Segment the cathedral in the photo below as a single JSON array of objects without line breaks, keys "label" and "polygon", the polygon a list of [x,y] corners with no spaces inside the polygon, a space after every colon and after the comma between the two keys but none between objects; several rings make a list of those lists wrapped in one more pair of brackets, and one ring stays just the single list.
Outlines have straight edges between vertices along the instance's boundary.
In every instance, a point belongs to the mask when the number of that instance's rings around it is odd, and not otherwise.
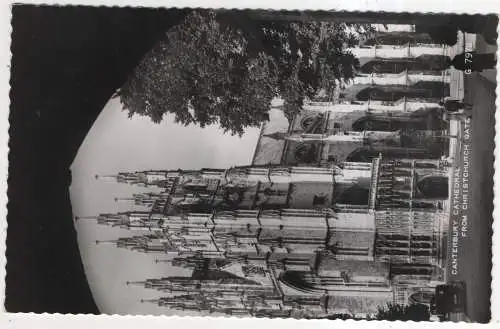
[{"label": "cathedral", "polygon": [[436,285],[446,282],[446,254],[448,239],[450,165],[445,160],[449,147],[448,122],[443,119],[443,110],[439,102],[450,93],[450,77],[446,64],[449,57],[446,48],[432,43],[428,35],[414,32],[382,32],[349,50],[360,59],[360,68],[353,80],[333,100],[315,99],[305,104],[301,112],[289,121],[278,106],[271,109],[270,121],[263,124],[251,165],[230,168],[211,168],[195,170],[151,170],[121,173],[109,177],[119,182],[152,188],[150,193],[136,194],[125,200],[144,207],[148,210],[98,215],[97,223],[133,230],[136,235],[110,242],[119,247],[141,252],[164,254],[172,265],[192,269],[190,277],[168,276],[127,283],[161,291],[165,296],[152,302],[175,310],[192,310],[208,313],[250,316],[320,318],[335,314],[348,314],[365,317],[377,313],[378,307],[390,303],[405,304],[430,304]]}]

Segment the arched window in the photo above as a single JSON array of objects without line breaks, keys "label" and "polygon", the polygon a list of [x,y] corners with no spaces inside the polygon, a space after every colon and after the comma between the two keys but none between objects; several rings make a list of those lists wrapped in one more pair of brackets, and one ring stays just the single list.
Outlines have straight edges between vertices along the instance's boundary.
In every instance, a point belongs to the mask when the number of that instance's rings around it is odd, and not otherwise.
[{"label": "arched window", "polygon": [[408,116],[407,117],[401,116],[382,116],[368,115],[360,118],[355,121],[352,126],[352,129],[356,131],[370,130],[377,131],[394,131],[403,129],[420,130],[425,130],[437,128],[442,128],[442,123],[441,119],[427,115],[426,117],[420,116],[421,117],[415,116],[416,117]]},{"label": "arched window", "polygon": [[420,192],[424,197],[429,198],[444,199],[448,198],[449,191],[448,190],[448,178],[443,176],[429,176],[424,178],[418,182],[417,187]]},{"label": "arched window", "polygon": [[352,125],[352,129],[355,131],[362,131],[366,130],[379,131],[388,131],[392,130],[391,124],[391,120],[389,118],[385,119],[366,115],[360,118],[355,121]]},{"label": "arched window", "polygon": [[355,149],[347,156],[346,161],[351,162],[371,162],[375,158],[381,153],[386,159],[403,158],[421,159],[434,158],[438,157],[440,155],[434,153],[427,149],[419,148],[395,147],[371,147],[366,146]]},{"label": "arched window", "polygon": [[374,157],[378,156],[378,155],[374,150],[367,147],[361,147],[356,149],[347,156],[346,161],[349,162],[370,162],[372,161]]},{"label": "arched window", "polygon": [[337,201],[338,202],[342,204],[362,205],[366,205],[368,204],[369,196],[369,190],[366,188],[362,187],[358,185],[355,185],[342,193]]}]

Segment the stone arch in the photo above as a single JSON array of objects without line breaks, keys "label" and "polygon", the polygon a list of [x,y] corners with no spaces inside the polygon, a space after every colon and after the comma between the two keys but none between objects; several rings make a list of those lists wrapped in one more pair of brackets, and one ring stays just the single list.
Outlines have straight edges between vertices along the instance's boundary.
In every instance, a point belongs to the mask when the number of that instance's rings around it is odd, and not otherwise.
[{"label": "stone arch", "polygon": [[373,87],[369,86],[359,91],[356,95],[356,99],[362,101],[374,100],[377,101],[387,101],[392,102],[397,101],[405,97],[425,97],[426,92],[419,90],[413,90],[409,88],[401,86],[379,86]]},{"label": "stone arch", "polygon": [[371,148],[367,147],[359,147],[353,151],[347,156],[346,161],[349,162],[371,162],[374,158],[378,156],[377,152]]},{"label": "stone arch", "polygon": [[403,71],[412,67],[412,61],[408,59],[376,59],[368,62],[364,64],[359,68],[362,73],[390,73],[395,74],[403,72]]},{"label": "stone arch", "polygon": [[394,131],[403,129],[418,130],[424,130],[440,128],[442,124],[441,120],[432,116],[393,116],[371,115],[365,115],[355,121],[352,125],[352,130],[357,131],[371,130],[374,131]]},{"label": "stone arch", "polygon": [[279,280],[287,286],[300,291],[304,292],[311,293],[317,290],[312,283],[306,277],[305,272],[295,271],[286,271],[281,275]]},{"label": "stone arch", "polygon": [[369,189],[358,185],[354,185],[343,192],[338,198],[337,202],[342,204],[363,205],[367,205],[369,198]]},{"label": "stone arch", "polygon": [[419,180],[417,184],[417,188],[421,195],[426,198],[437,199],[444,199],[448,198],[449,194],[449,184],[448,177],[444,176],[428,175]]},{"label": "stone arch", "polygon": [[395,85],[389,86],[368,86],[362,89],[356,94],[356,98],[362,101],[373,100],[394,102],[406,97],[420,99],[440,99],[444,96],[449,96],[449,84],[444,84],[439,82],[429,81],[420,81],[410,86]]},{"label": "stone arch", "polygon": [[379,95],[383,93],[381,89],[370,87],[368,87],[363,89],[356,94],[356,99],[363,101],[366,101],[370,99],[378,99]]},{"label": "stone arch", "polygon": [[377,131],[393,131],[399,129],[395,123],[397,123],[393,118],[385,117],[378,117],[371,115],[366,115],[357,119],[352,125],[352,129],[355,131],[362,131],[366,130]]}]

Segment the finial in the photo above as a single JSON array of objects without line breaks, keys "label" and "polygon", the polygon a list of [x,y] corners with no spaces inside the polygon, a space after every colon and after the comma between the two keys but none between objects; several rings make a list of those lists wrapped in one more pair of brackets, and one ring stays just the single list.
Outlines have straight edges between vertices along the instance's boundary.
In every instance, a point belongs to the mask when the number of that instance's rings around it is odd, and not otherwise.
[{"label": "finial", "polygon": [[97,219],[97,217],[95,216],[76,216],[74,217],[75,221],[77,221],[85,219]]},{"label": "finial", "polygon": [[132,201],[135,199],[133,198],[129,198],[125,197],[121,198],[119,197],[115,197],[114,200],[115,202],[124,201]]},{"label": "finial", "polygon": [[113,244],[117,242],[116,240],[96,240],[95,243],[98,244],[109,243],[113,243]]},{"label": "finial", "polygon": [[96,180],[103,178],[103,179],[105,178],[112,179],[110,178],[116,179],[117,177],[117,175],[99,175],[97,174],[94,176]]}]

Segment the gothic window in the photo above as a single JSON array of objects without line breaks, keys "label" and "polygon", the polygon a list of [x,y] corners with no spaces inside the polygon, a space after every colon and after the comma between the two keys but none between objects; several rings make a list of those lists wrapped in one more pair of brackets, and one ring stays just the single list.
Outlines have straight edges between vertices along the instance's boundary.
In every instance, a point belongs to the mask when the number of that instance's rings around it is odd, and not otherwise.
[{"label": "gothic window", "polygon": [[372,131],[391,131],[396,129],[398,127],[393,126],[393,121],[389,118],[378,118],[371,116],[363,116],[355,121],[352,126],[352,129],[355,131],[374,130]]},{"label": "gothic window", "polygon": [[407,60],[396,60],[381,60],[371,61],[362,66],[361,71],[364,73],[377,73],[381,74],[388,73],[399,73],[407,69],[412,63]]},{"label": "gothic window", "polygon": [[444,95],[449,95],[449,84],[445,84],[441,82],[431,81],[420,81],[411,86],[415,89],[426,91],[420,94],[424,97],[440,98]]},{"label": "gothic window", "polygon": [[377,153],[367,147],[362,147],[356,149],[348,155],[346,161],[351,162],[370,162],[374,159],[373,158],[377,156]]},{"label": "gothic window", "polygon": [[317,145],[309,143],[304,143],[297,145],[294,155],[295,155],[295,159],[300,163],[312,163],[316,161],[316,157],[318,149]]},{"label": "gothic window", "polygon": [[361,131],[368,130],[372,130],[372,123],[370,119],[366,116],[363,117],[358,119],[352,124],[352,129],[355,131]]},{"label": "gothic window", "polygon": [[430,176],[426,177],[418,182],[417,187],[420,192],[424,197],[429,198],[444,199],[448,198],[448,178],[440,176]]},{"label": "gothic window", "polygon": [[346,204],[366,205],[368,204],[369,194],[369,190],[366,188],[362,187],[358,185],[355,185],[342,193],[338,201],[339,203]]}]

